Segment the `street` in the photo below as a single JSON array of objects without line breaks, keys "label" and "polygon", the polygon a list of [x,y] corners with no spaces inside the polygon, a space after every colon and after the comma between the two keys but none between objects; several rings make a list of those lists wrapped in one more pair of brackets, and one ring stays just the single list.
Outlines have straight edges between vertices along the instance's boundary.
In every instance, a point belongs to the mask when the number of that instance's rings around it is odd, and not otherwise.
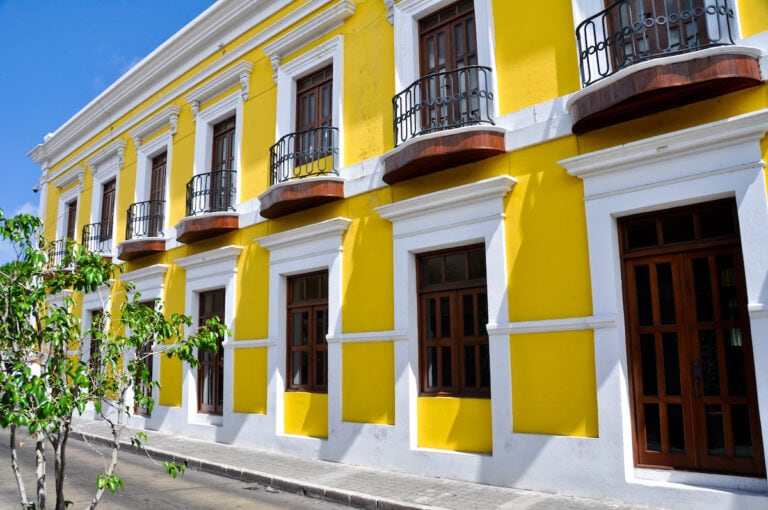
[{"label": "street", "polygon": [[[113,494],[106,492],[98,508],[118,510],[147,509],[270,509],[314,510],[341,508],[345,507],[297,495],[274,491],[257,484],[244,482],[189,469],[176,479],[165,473],[160,462],[150,459],[147,455],[121,451],[118,460],[117,474],[123,479],[126,487]],[[107,449],[70,439],[67,450],[67,474],[65,494],[73,503],[71,510],[84,509],[95,493],[97,474],[103,470],[103,460],[108,454]],[[10,465],[8,431],[2,430],[0,434],[0,510],[18,509],[18,491]],[[21,460],[24,468],[27,495],[34,495],[34,442],[27,439],[20,451]],[[48,507],[53,508],[55,501],[52,452],[47,457],[48,470],[47,481]]]}]

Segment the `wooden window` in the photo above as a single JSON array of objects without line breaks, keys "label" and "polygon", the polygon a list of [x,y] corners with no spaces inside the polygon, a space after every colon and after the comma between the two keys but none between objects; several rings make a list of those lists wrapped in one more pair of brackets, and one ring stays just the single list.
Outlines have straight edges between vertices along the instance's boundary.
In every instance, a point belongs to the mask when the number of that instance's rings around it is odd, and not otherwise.
[{"label": "wooden window", "polygon": [[477,97],[461,101],[455,99],[455,95],[464,96],[479,88],[479,76],[476,68],[458,73],[447,72],[478,65],[474,8],[473,0],[465,0],[456,3],[419,21],[420,47],[420,70],[422,78],[420,94],[422,98],[423,111],[421,120],[424,128],[431,129],[460,125],[468,120],[479,116],[480,101]]},{"label": "wooden window", "polygon": [[334,142],[331,131],[316,128],[332,126],[332,82],[333,70],[331,65],[297,81],[296,116],[296,131],[300,133],[296,138],[297,165],[302,165],[332,154]]},{"label": "wooden window", "polygon": [[486,397],[490,396],[490,366],[487,328],[488,314],[485,260],[485,250],[483,244],[420,255],[418,259],[419,329],[419,346],[421,393],[425,395],[446,395]]},{"label": "wooden window", "polygon": [[210,189],[211,211],[223,211],[228,209],[233,205],[235,177],[234,172],[236,168],[235,161],[236,116],[233,116],[213,126],[212,164]]},{"label": "wooden window", "polygon": [[328,368],[326,336],[328,332],[328,271],[312,273],[288,278],[287,330],[288,334],[288,358],[287,362],[288,374],[287,389],[317,392],[327,392],[327,372]]},{"label": "wooden window", "polygon": [[[214,414],[219,415],[223,414],[223,380],[224,376],[223,351],[223,338],[219,337],[217,343],[217,353],[203,351],[199,353],[198,386],[198,408],[201,413]],[[223,323],[225,312],[225,289],[221,289],[199,293],[199,317],[198,326],[202,328],[208,319],[218,317]]]},{"label": "wooden window", "polygon": [[727,200],[626,218],[619,221],[623,267],[630,389],[632,394],[635,456],[637,465],[764,477],[765,468],[757,404],[749,320],[746,304],[746,292],[735,204],[733,200]]},{"label": "wooden window", "polygon": [[67,211],[66,215],[66,227],[65,238],[70,239],[75,239],[76,227],[77,203],[77,199],[71,201],[66,204]]},{"label": "wooden window", "polygon": [[148,236],[153,237],[158,237],[163,230],[164,217],[163,219],[164,208],[167,159],[167,152],[163,152],[152,159],[152,164],[150,177],[149,214]]},{"label": "wooden window", "polygon": [[116,180],[112,179],[104,184],[102,190],[101,211],[99,233],[99,241],[104,242],[112,239],[112,232],[114,216],[115,204]]}]

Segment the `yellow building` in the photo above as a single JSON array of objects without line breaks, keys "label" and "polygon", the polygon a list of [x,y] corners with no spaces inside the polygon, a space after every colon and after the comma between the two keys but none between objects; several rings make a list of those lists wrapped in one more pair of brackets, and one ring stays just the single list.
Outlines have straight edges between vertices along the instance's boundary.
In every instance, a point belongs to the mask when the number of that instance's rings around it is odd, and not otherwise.
[{"label": "yellow building", "polygon": [[[765,0],[558,0],[530,6],[508,0],[219,0],[33,149],[30,155],[42,167],[41,202],[47,239],[72,239],[121,262],[144,299],[164,298],[168,313],[187,313],[197,322],[219,315],[231,331],[219,352],[194,371],[157,353],[151,370],[161,385],[153,412],[133,417],[134,425],[208,440],[380,468],[626,502],[703,508],[765,508],[768,504],[765,458],[768,429],[768,209],[764,168],[768,153],[768,6]],[[99,311],[99,301],[86,295],[78,301],[86,326]]]}]

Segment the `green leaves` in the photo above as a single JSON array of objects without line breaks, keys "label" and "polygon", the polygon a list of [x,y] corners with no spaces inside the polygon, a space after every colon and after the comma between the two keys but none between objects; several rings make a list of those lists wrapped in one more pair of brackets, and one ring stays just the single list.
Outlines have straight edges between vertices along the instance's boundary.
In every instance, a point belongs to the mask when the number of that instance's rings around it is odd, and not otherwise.
[{"label": "green leaves", "polygon": [[174,461],[166,461],[162,463],[164,470],[169,474],[175,479],[179,474],[183,475],[186,469],[186,466],[178,463]]},{"label": "green leaves", "polygon": [[123,480],[114,474],[100,473],[97,478],[97,489],[101,490],[106,487],[110,492],[114,494],[118,488],[124,488],[124,484]]}]

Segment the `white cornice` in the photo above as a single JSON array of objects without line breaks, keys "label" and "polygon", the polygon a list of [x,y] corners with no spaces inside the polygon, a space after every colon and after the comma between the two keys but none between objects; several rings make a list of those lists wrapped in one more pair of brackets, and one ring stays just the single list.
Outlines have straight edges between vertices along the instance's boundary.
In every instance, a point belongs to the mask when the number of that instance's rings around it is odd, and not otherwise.
[{"label": "white cornice", "polygon": [[169,267],[167,264],[156,264],[154,265],[123,273],[119,275],[119,279],[124,282],[133,282],[138,290],[147,283],[162,286],[164,277]]},{"label": "white cornice", "polygon": [[271,251],[306,243],[333,236],[340,236],[347,231],[351,223],[351,220],[341,217],[333,219],[262,237],[254,239],[263,247]]},{"label": "white cornice", "polygon": [[394,0],[384,0],[385,7],[387,11],[387,13],[386,18],[390,25],[393,25],[394,21],[394,4],[395,4]]},{"label": "white cornice", "polygon": [[189,272],[190,271],[201,269],[205,270],[208,267],[214,264],[225,263],[231,263],[233,268],[243,248],[239,246],[232,245],[176,259],[175,263]]},{"label": "white cornice", "polygon": [[122,170],[124,161],[125,148],[127,144],[126,140],[122,139],[117,139],[106,147],[89,158],[85,161],[91,168],[92,173],[94,174],[98,173],[98,168],[101,163],[116,155],[119,169]]},{"label": "white cornice", "polygon": [[307,44],[327,34],[343,25],[344,21],[354,13],[357,5],[350,0],[341,0],[339,3],[281,36],[271,43],[264,46],[264,52],[269,58],[275,71],[282,58],[298,50]]},{"label": "white cornice", "polygon": [[[84,144],[111,123],[109,119],[122,117],[138,104],[155,96],[164,88],[211,54],[220,50],[220,45],[256,26],[280,10],[290,5],[293,0],[220,0],[213,5],[140,62],[60,127],[41,144],[32,149],[28,154],[39,165],[48,158],[53,166],[74,149]],[[216,71],[230,64],[266,40],[257,36],[242,45],[233,49],[224,57],[158,99],[127,122],[115,127],[113,133],[120,133],[131,127],[139,119],[145,117]],[[278,22],[276,29],[283,30],[287,28]],[[271,25],[264,30],[274,36]],[[259,43],[252,46],[252,41]]]},{"label": "white cornice", "polygon": [[171,127],[170,133],[175,136],[178,126],[178,117],[182,108],[174,105],[170,105],[161,111],[157,113],[128,133],[134,139],[137,150],[140,146],[143,139],[168,125]]},{"label": "white cornice", "polygon": [[712,149],[722,146],[728,146],[738,142],[762,139],[768,131],[768,109],[758,111],[712,123],[657,136],[615,147],[597,151],[558,161],[571,175],[583,178],[604,173],[612,173],[635,167],[639,164],[647,165],[672,158],[679,158],[689,153],[698,153],[704,148]]},{"label": "white cornice", "polygon": [[495,198],[503,198],[513,187],[516,183],[515,178],[505,175],[481,181],[448,189],[377,207],[375,211],[384,218],[393,222],[409,218],[417,217],[425,213],[435,213],[436,211],[453,209],[459,204],[463,207],[476,203],[486,202]]},{"label": "white cornice", "polygon": [[79,181],[79,185],[82,186],[85,172],[85,167],[82,165],[77,165],[64,171],[62,175],[53,181],[54,186],[59,189],[64,189],[76,181]]},{"label": "white cornice", "polygon": [[196,89],[186,96],[185,100],[191,105],[193,113],[195,117],[201,104],[232,87],[239,83],[241,88],[241,93],[243,100],[247,100],[249,89],[250,76],[254,67],[253,63],[246,61],[242,61],[231,67]]}]

